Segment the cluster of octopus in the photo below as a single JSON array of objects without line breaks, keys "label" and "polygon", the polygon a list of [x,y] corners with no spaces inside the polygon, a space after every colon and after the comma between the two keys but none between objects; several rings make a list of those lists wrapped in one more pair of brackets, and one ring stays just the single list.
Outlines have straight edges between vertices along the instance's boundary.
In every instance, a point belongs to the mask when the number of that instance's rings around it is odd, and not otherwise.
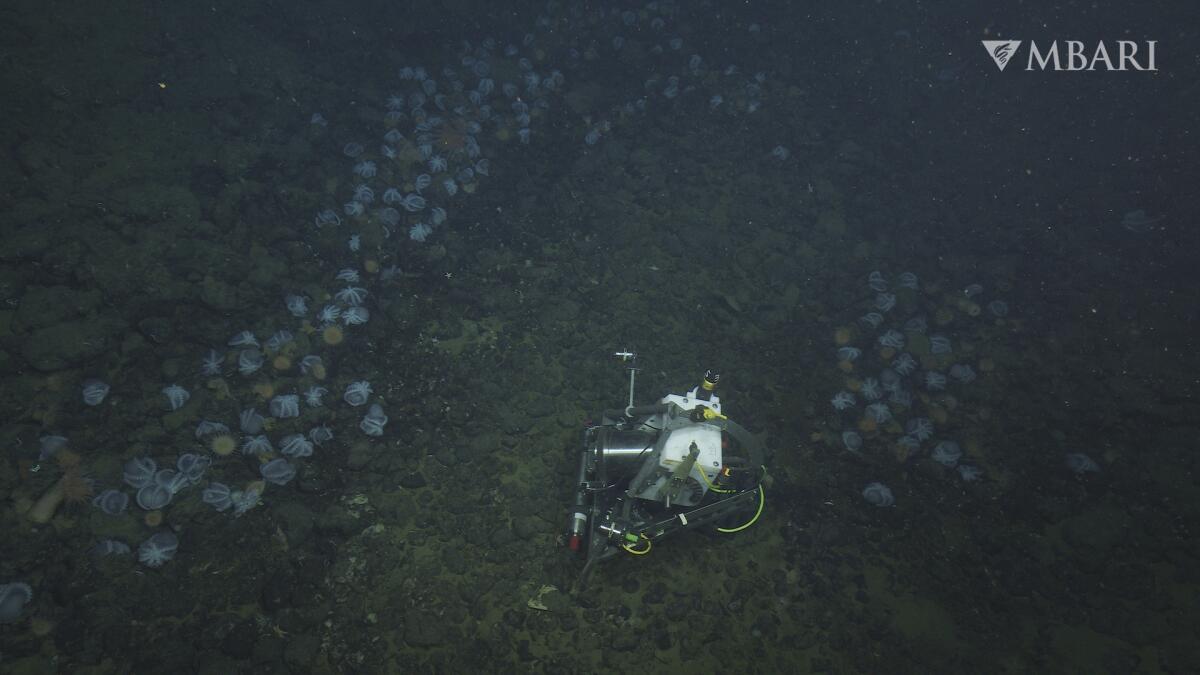
[{"label": "cluster of octopus", "polygon": [[[492,37],[475,46],[465,42],[454,65],[444,65],[437,74],[420,65],[401,68],[391,93],[383,104],[378,138],[350,140],[341,147],[353,177],[345,183],[346,198],[339,208],[327,208],[315,214],[314,225],[319,229],[347,225],[351,232],[346,245],[353,252],[380,245],[395,236],[422,243],[445,222],[456,201],[476,192],[481,180],[491,173],[490,159],[484,156],[485,126],[492,139],[530,144],[532,123],[549,109],[551,95],[559,91],[566,80],[561,70],[537,68],[531,60],[533,37],[530,33],[520,47],[512,43],[501,49]],[[325,128],[330,123],[322,113],[311,115],[310,126]]]},{"label": "cluster of octopus", "polygon": [[[134,456],[125,462],[119,485],[102,489],[92,500],[93,507],[114,518],[124,518],[131,502],[141,509],[149,535],[137,547],[137,560],[149,567],[159,567],[174,557],[180,544],[175,532],[164,526],[164,511],[190,487],[199,487],[200,500],[217,511],[240,516],[259,504],[268,486],[285,486],[296,477],[303,461],[332,440],[338,419],[358,419],[358,431],[371,439],[383,436],[389,419],[370,382],[351,372],[335,373],[336,354],[352,333],[370,319],[365,274],[385,283],[394,273],[367,259],[364,272],[353,268],[341,269],[334,279],[344,285],[337,291],[314,290],[311,295],[322,300],[320,308],[310,308],[313,299],[303,293],[286,293],[279,314],[266,320],[263,340],[251,329],[234,334],[222,349],[212,348],[198,360],[192,389],[174,382],[162,388],[162,413],[195,421],[194,444],[174,457]],[[113,390],[108,383],[91,377],[82,384],[81,397],[84,406],[103,406]],[[63,489],[52,489],[29,513],[34,522],[47,522],[64,498]],[[68,440],[61,436],[43,436],[40,462],[68,456]],[[91,552],[98,556],[131,554],[133,550],[127,542],[109,537],[97,542]],[[326,402],[330,386],[342,392],[338,404]],[[82,487],[91,492],[95,482],[90,477]]]},{"label": "cluster of octopus", "polygon": [[[344,137],[341,150],[351,174],[339,189],[345,201],[316,212],[313,221],[318,230],[346,226],[350,233],[346,242],[351,252],[382,245],[386,240],[423,242],[448,220],[449,214],[491,174],[497,144],[530,145],[534,129],[564,92],[565,70],[580,74],[603,63],[633,65],[642,77],[638,96],[583,115],[581,131],[586,146],[596,145],[617,123],[642,116],[654,100],[664,105],[681,98],[714,114],[737,116],[752,114],[761,109],[768,77],[763,71],[744,77],[737,65],[710,66],[701,55],[685,49],[685,39],[671,30],[676,8],[652,2],[640,11],[592,10],[570,4],[557,15],[538,17],[534,30],[507,44],[490,37],[475,43],[464,41],[453,51],[454,57],[439,68],[416,65],[401,67],[386,99],[378,104],[379,126],[375,130],[339,129],[331,136]],[[320,112],[310,115],[310,127],[324,133],[331,121]],[[785,161],[791,154],[780,145],[769,154]]]},{"label": "cluster of octopus", "polygon": [[[935,428],[946,425],[959,400],[950,389],[969,385],[977,379],[977,370],[987,372],[995,368],[991,359],[983,358],[973,365],[967,362],[969,348],[955,352],[956,336],[949,333],[956,325],[986,316],[1001,322],[1008,313],[1008,304],[997,298],[981,306],[983,289],[978,283],[942,296],[937,288],[922,288],[917,276],[910,272],[899,274],[894,285],[879,271],[872,272],[866,280],[872,295],[866,312],[851,324],[836,328],[834,337],[837,366],[844,375],[843,388],[829,400],[841,428],[838,440],[845,450],[859,455],[871,446],[890,452],[898,462],[905,462],[927,451],[931,460],[956,471],[963,481],[976,481],[983,475],[979,466],[963,461],[964,451],[957,440],[939,436]],[[863,490],[864,499],[877,506],[894,506],[895,496],[886,485],[874,481]]]}]

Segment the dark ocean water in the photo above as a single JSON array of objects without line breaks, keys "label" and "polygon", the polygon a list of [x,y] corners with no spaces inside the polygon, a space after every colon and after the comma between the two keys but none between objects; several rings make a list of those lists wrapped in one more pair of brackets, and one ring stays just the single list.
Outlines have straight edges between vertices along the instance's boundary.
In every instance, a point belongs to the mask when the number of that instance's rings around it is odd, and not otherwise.
[{"label": "dark ocean water", "polygon": [[[1018,5],[865,3],[848,9],[784,3],[9,3],[0,9],[0,138],[0,497],[0,671],[17,673],[308,672],[1197,672],[1200,666],[1197,300],[1198,17],[1189,2]],[[600,410],[625,404],[626,371],[613,352],[638,351],[638,403],[689,390],[708,367],[720,369],[723,411],[764,440],[770,479],[763,516],[736,536],[693,531],[600,566],[585,590],[575,585],[583,564],[563,547],[582,429]],[[1003,71],[981,40],[1021,40]],[[1122,40],[1138,67],[1107,71],[1097,46],[1118,66]],[[1031,41],[1044,57],[1057,44],[1061,69],[1030,62]]]}]

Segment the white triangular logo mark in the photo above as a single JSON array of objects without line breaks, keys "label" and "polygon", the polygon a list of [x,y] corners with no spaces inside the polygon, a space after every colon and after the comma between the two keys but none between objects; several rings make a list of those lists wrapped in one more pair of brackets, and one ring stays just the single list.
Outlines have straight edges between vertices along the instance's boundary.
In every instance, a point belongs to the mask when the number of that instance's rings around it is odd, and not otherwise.
[{"label": "white triangular logo mark", "polygon": [[1021,40],[982,40],[981,42],[997,66],[1000,71],[1003,71],[1021,44]]}]

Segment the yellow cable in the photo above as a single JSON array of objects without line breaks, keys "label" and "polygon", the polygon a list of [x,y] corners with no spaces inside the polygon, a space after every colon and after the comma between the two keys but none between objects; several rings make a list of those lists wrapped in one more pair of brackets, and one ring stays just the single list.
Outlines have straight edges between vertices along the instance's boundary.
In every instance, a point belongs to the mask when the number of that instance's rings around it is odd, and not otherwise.
[{"label": "yellow cable", "polygon": [[749,527],[755,523],[760,516],[764,508],[765,502],[765,491],[761,484],[758,487],[760,498],[757,510],[753,517],[747,523],[735,528],[716,528],[718,532],[725,533],[736,533]]},{"label": "yellow cable", "polygon": [[652,547],[652,543],[650,539],[646,538],[644,534],[638,536],[645,541],[645,549],[633,549],[629,544],[622,544],[622,548],[632,555],[643,555],[648,554]]},{"label": "yellow cable", "polygon": [[707,484],[710,490],[719,493],[731,493],[735,490],[722,489],[715,486],[708,478],[706,472],[702,468],[698,468],[697,470],[706,484]]}]

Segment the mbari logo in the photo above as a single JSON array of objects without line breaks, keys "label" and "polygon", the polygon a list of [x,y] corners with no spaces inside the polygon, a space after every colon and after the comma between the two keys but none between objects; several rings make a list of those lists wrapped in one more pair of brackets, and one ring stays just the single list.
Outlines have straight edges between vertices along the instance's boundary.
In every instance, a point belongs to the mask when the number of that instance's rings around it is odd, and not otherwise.
[{"label": "mbari logo", "polygon": [[[1055,40],[1046,47],[1039,47],[1035,41],[1030,41],[1024,70],[1083,71],[1157,71],[1156,60],[1156,41],[1139,42],[1124,40],[1115,41],[1115,52],[1103,41],[1098,41],[1092,49],[1083,42],[1071,40],[1060,42]],[[982,44],[1000,71],[1004,71],[1023,43],[1019,40],[983,40]],[[1140,53],[1144,45],[1144,54]]]},{"label": "mbari logo", "polygon": [[1020,46],[1021,41],[1017,40],[983,40],[983,45],[1001,72],[1008,64],[1012,56]]}]

